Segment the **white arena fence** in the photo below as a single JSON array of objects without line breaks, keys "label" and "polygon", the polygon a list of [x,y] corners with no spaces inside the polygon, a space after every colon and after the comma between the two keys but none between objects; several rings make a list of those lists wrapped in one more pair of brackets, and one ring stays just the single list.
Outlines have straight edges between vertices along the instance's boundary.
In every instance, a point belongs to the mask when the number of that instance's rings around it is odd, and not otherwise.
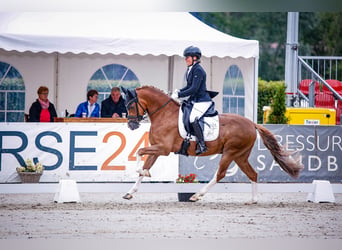
[{"label": "white arena fence", "polygon": [[[0,123],[0,193],[53,192],[58,188],[58,182],[63,179],[71,179],[76,181],[80,192],[112,192],[125,193],[137,178],[135,154],[140,147],[148,145],[148,139],[149,123],[143,123],[141,127],[134,131],[129,130],[126,123]],[[259,192],[311,192],[313,187],[312,180],[327,180],[331,182],[334,193],[342,193],[342,126],[264,125],[274,133],[279,141],[290,151],[298,151],[302,156],[302,161],[305,167],[298,180],[292,179],[277,166],[269,152],[263,145],[261,139],[257,139],[249,161],[259,174]],[[152,178],[145,178],[139,192],[164,192],[197,191],[206,182],[211,179],[218,166],[220,155],[216,155],[205,157],[188,157],[171,154],[159,159],[151,170]],[[209,192],[251,192],[251,186],[247,178],[233,162],[225,178]],[[39,184],[21,184],[19,177],[15,170],[27,158],[42,162],[45,168]],[[179,174],[197,173],[198,180],[202,183],[182,185],[174,183]]]}]

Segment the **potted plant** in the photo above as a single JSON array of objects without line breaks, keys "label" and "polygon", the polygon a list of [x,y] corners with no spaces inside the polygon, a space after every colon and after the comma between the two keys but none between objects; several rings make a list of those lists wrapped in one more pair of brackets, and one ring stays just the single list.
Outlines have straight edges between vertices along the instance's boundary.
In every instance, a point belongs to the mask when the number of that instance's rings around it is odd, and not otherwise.
[{"label": "potted plant", "polygon": [[16,168],[16,170],[19,175],[22,182],[23,183],[35,183],[39,182],[41,176],[44,170],[43,164],[39,162],[35,164],[33,162],[31,159],[27,159],[25,162],[25,166],[21,166]]},{"label": "potted plant", "polygon": [[[198,180],[196,178],[196,174],[192,173],[191,173],[187,175],[182,176],[184,175],[179,174],[178,179],[177,177],[176,183],[182,183],[180,184],[189,183],[198,183]],[[178,193],[178,200],[182,202],[189,202],[190,197],[196,193],[185,193],[181,192],[183,193]]]}]

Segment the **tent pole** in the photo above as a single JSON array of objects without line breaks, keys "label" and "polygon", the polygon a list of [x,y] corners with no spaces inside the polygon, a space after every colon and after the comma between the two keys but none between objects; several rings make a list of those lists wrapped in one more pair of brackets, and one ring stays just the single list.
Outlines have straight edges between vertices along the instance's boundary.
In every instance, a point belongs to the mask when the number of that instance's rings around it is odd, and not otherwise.
[{"label": "tent pole", "polygon": [[173,91],[173,80],[174,70],[174,66],[175,56],[170,56],[168,59],[168,92],[170,95]]},{"label": "tent pole", "polygon": [[210,90],[213,90],[213,59],[214,58],[210,57]]},{"label": "tent pole", "polygon": [[298,49],[298,36],[299,16],[299,12],[288,12],[287,23],[287,37],[286,44],[285,67],[285,79],[287,99],[287,106],[292,106],[291,101],[293,97],[297,92],[297,71]]},{"label": "tent pole", "polygon": [[254,98],[254,103],[253,118],[253,122],[257,123],[258,119],[258,67],[259,57],[254,57],[254,80],[253,78],[254,86],[254,94],[253,92]]},{"label": "tent pole", "polygon": [[[59,79],[59,54],[57,51],[55,54],[55,90],[54,88],[55,94],[55,101],[54,99],[56,109],[58,110],[58,91]],[[57,115],[58,113],[58,112],[57,110]]]}]

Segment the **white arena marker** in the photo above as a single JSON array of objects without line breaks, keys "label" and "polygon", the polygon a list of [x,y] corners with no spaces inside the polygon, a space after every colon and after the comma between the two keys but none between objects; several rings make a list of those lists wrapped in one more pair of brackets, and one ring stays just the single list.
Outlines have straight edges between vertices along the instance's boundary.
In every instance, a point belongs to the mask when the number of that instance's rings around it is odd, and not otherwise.
[{"label": "white arena marker", "polygon": [[60,179],[57,193],[56,193],[54,198],[54,202],[60,203],[79,202],[80,202],[80,197],[76,182],[75,180],[61,180]]},{"label": "white arena marker", "polygon": [[311,183],[314,185],[313,190],[313,192],[308,194],[307,198],[307,202],[308,201],[316,203],[331,202],[335,202],[335,198],[333,192],[332,187],[329,181],[317,180],[315,180]]}]

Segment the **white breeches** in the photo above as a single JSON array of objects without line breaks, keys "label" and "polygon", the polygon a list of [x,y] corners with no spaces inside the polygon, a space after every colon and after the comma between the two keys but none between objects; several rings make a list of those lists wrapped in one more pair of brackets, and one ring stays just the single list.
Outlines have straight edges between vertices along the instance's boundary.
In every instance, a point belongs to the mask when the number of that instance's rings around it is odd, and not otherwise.
[{"label": "white breeches", "polygon": [[195,118],[199,118],[200,117],[207,111],[210,106],[212,102],[210,101],[208,102],[202,102],[194,103],[189,119],[191,123],[195,121]]}]

